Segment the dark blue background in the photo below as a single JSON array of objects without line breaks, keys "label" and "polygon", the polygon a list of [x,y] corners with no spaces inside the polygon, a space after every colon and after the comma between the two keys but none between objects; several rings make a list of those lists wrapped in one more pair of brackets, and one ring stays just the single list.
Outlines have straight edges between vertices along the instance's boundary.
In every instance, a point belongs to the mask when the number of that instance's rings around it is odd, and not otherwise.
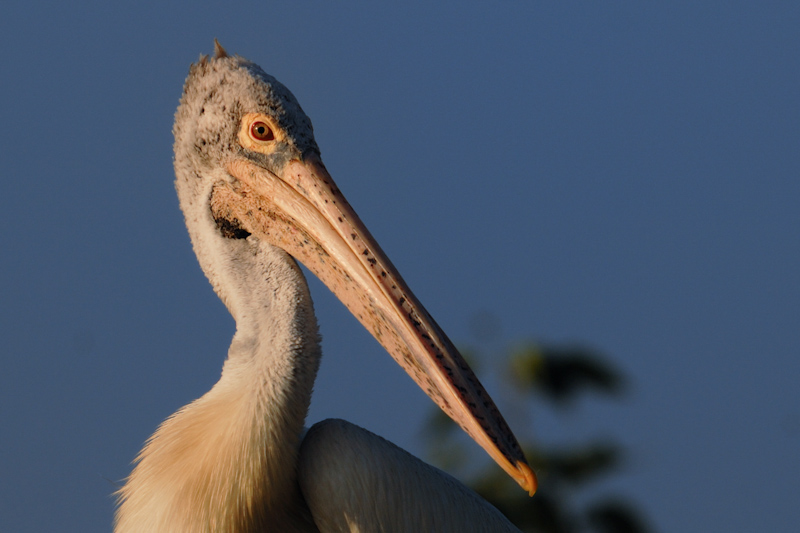
[{"label": "dark blue background", "polygon": [[[595,345],[626,371],[634,386],[624,403],[590,402],[562,420],[542,412],[534,427],[516,430],[548,444],[604,436],[618,436],[632,455],[621,476],[592,489],[639,501],[658,531],[795,531],[800,519],[800,357],[800,68],[800,10],[796,2],[603,2],[451,3],[405,2],[403,7],[311,2],[292,7],[271,2],[111,3],[24,2],[5,1],[0,18],[0,147],[4,230],[0,234],[0,424],[0,530],[19,532],[110,530],[114,490],[144,441],[165,417],[209,389],[218,377],[234,325],[195,263],[173,188],[171,123],[188,67],[218,39],[230,52],[245,55],[290,87],[312,119],[325,162],[337,182],[422,301],[456,342],[471,342],[470,323],[479,312],[496,315],[502,327],[496,346],[530,338]],[[365,426],[418,454],[424,453],[419,431],[431,403],[316,280],[313,289],[326,349],[309,421],[337,415]],[[493,389],[501,408],[509,395]]]}]

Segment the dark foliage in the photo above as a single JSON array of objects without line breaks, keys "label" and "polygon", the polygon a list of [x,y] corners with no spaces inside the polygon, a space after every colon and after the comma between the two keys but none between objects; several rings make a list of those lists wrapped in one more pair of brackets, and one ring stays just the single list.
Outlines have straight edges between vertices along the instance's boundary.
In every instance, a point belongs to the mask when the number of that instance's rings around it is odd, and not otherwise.
[{"label": "dark foliage", "polygon": [[[528,497],[504,472],[471,453],[474,448],[466,445],[456,426],[438,410],[431,416],[428,432],[433,462],[449,470],[460,470],[471,482],[471,486],[524,531],[542,533],[644,533],[648,531],[644,521],[631,502],[608,497],[583,503],[582,491],[592,482],[615,473],[622,463],[623,452],[618,444],[606,441],[548,448],[522,441],[526,455],[540,478],[540,489],[534,497]],[[624,379],[619,371],[594,351],[577,347],[555,347],[530,344],[506,357],[509,364],[503,377],[522,393],[515,412],[527,414],[533,407],[537,398],[543,398],[560,407],[572,406],[580,395],[590,392],[611,397],[619,396],[624,391]],[[480,366],[481,357],[471,350],[466,350],[470,362]],[[468,470],[467,465],[482,461],[484,467],[478,471]],[[511,425],[516,428],[520,427],[512,418]]]}]

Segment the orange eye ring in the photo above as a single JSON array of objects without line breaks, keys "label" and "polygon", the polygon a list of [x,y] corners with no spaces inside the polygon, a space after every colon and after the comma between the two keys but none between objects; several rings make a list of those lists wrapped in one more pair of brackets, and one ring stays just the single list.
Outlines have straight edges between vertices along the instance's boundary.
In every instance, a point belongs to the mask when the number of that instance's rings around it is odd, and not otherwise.
[{"label": "orange eye ring", "polygon": [[275,135],[271,127],[266,123],[262,121],[256,121],[251,124],[250,130],[250,134],[252,138],[258,141],[271,141],[275,139]]}]

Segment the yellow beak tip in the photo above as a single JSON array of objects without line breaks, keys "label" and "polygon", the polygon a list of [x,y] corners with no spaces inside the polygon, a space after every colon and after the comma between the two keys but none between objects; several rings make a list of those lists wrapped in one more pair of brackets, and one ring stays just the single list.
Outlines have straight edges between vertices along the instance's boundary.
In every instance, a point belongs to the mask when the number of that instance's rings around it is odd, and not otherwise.
[{"label": "yellow beak tip", "polygon": [[533,496],[538,487],[538,481],[536,475],[530,467],[530,466],[520,461],[515,463],[520,475],[517,481],[522,488],[528,492],[529,496]]}]

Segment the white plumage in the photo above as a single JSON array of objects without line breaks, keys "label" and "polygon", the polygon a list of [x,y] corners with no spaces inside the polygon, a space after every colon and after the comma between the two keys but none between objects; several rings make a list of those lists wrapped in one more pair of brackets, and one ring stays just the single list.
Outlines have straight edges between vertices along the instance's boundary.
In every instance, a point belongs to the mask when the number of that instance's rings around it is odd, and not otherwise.
[{"label": "white plumage", "polygon": [[529,492],[535,490],[535,479],[510,431],[483,388],[446,337],[414,297],[336,187],[321,162],[310,122],[289,91],[257,66],[239,57],[230,57],[217,45],[215,58],[203,58],[191,68],[174,126],[176,186],[196,255],[213,287],[233,315],[237,327],[220,380],[208,393],[168,418],[148,441],[121,492],[115,527],[117,533],[168,532],[322,532],[517,531],[501,514],[459,482],[365,430],[340,420],[326,420],[305,431],[303,427],[321,354],[317,324],[306,282],[294,259],[299,260],[326,283],[422,388]]}]

